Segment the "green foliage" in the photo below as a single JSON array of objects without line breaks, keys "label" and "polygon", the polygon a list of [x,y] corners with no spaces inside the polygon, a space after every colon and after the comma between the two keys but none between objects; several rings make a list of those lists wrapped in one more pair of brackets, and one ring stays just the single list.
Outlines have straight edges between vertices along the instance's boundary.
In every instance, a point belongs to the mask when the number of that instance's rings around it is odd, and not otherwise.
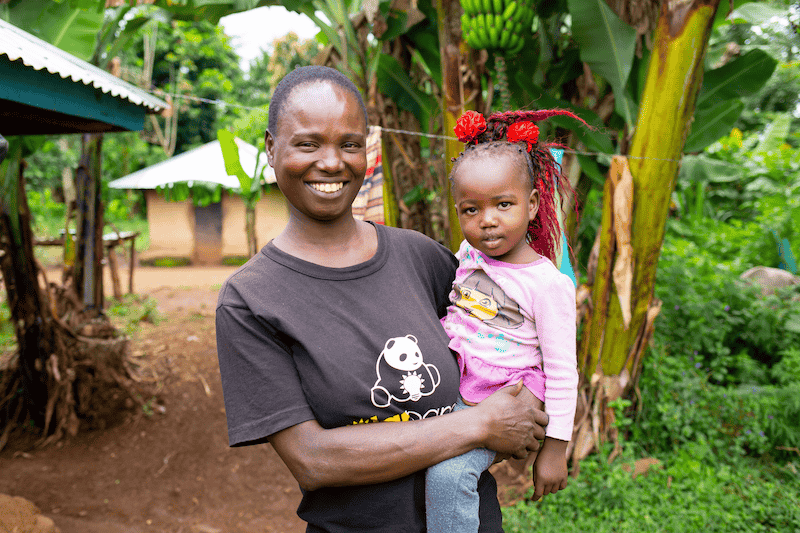
[{"label": "green foliage", "polygon": [[670,451],[660,467],[652,467],[646,475],[632,476],[629,465],[636,457],[627,451],[610,466],[603,454],[582,460],[579,478],[571,479],[567,488],[534,504],[523,502],[503,510],[505,531],[512,533],[540,532],[579,533],[590,531],[597,533],[694,533],[698,531],[726,533],[737,532],[795,532],[800,526],[800,478],[793,462],[783,467],[763,466],[751,459],[715,457],[704,444],[688,444]]},{"label": "green foliage", "polygon": [[97,35],[103,21],[103,13],[98,3],[93,0],[63,0],[46,2],[22,1],[11,2],[7,9],[1,12],[12,24],[61,49],[81,59],[88,61],[92,56],[97,40]]},{"label": "green foliage", "polygon": [[[782,0],[772,0],[765,2],[751,2],[738,6],[725,23],[720,25],[713,33],[707,58],[710,64],[716,63],[733,47],[738,47],[741,54],[746,54],[755,49],[762,50],[779,61],[774,73],[760,91],[743,98],[745,108],[736,126],[744,131],[761,131],[773,113],[792,113],[800,101],[800,64],[797,60],[797,50],[800,46],[800,36],[797,32],[797,25],[800,20],[800,11],[796,4]],[[792,130],[797,131],[800,119],[794,116]]]},{"label": "green foliage", "polygon": [[[155,31],[157,35],[151,84],[166,92],[197,97],[207,100],[229,100],[243,81],[243,74],[239,65],[239,59],[222,28],[207,21],[190,22],[176,21],[170,22],[156,21],[142,29],[144,35]],[[211,103],[181,98],[176,103],[179,112],[175,153],[179,154],[192,148],[216,139],[216,130],[224,126],[235,117],[235,113],[228,113],[225,107]],[[121,52],[122,65],[136,69],[144,69],[144,45],[142,39],[134,39],[131,46]]]},{"label": "green foliage", "polygon": [[592,70],[604,78],[614,89],[616,111],[624,118],[628,125],[633,126],[637,113],[636,104],[626,89],[634,60],[634,54],[636,47],[637,33],[635,29],[621,20],[603,0],[568,0],[569,10],[572,20],[572,36],[580,48],[580,59],[588,64]]},{"label": "green foliage", "polygon": [[[795,422],[800,418],[800,381],[790,381],[793,377],[786,374],[782,385],[760,385],[720,386],[711,382],[704,362],[698,356],[675,353],[661,341],[657,342],[643,371],[640,386],[643,398],[641,410],[631,428],[631,439],[639,446],[652,454],[670,454],[674,449],[700,442],[718,457],[739,457],[747,455],[791,458],[786,449],[800,446],[800,429]],[[746,360],[738,363],[769,381],[769,368],[741,355]],[[789,359],[791,366],[798,361]]]},{"label": "green foliage", "polygon": [[[788,217],[800,219],[800,214],[793,214],[793,210],[800,206],[797,199],[800,188],[800,150],[792,149],[787,143],[779,144],[775,140],[761,144],[767,137],[756,133],[745,135],[735,128],[729,135],[720,139],[699,156],[686,156],[678,177],[673,198],[679,218],[684,219],[693,212],[719,220],[740,219],[743,223],[758,222],[773,227],[777,224],[768,217],[778,215],[782,220]],[[783,216],[771,207],[775,202],[788,208]],[[773,128],[776,134],[781,128]],[[763,149],[776,146],[769,150]]]},{"label": "green foliage", "polygon": [[10,347],[15,344],[16,338],[14,328],[11,319],[11,314],[5,294],[0,294],[0,351]]},{"label": "green foliage", "polygon": [[128,294],[108,307],[106,313],[115,325],[123,330],[126,334],[130,335],[138,331],[142,322],[157,323],[161,318],[158,313],[156,300],[146,295],[141,295]]},{"label": "green foliage", "polygon": [[780,360],[782,352],[800,344],[800,332],[794,331],[792,324],[800,316],[799,289],[789,289],[761,299],[759,289],[741,282],[738,277],[741,272],[724,263],[724,259],[717,260],[714,245],[725,241],[718,236],[707,245],[698,245],[684,239],[670,238],[665,242],[660,263],[656,294],[664,303],[657,324],[657,331],[677,333],[665,339],[671,352],[677,355],[693,355],[699,367],[706,369],[712,381],[719,384],[768,383],[764,371],[752,373],[748,360],[753,360],[772,365]]},{"label": "green foliage", "polygon": [[754,95],[765,85],[775,69],[777,61],[763,50],[754,49],[742,56],[704,74],[703,84],[697,100],[694,122],[684,148],[685,153],[696,152],[708,146],[732,129],[745,106],[742,98]]},{"label": "green foliage", "polygon": [[54,201],[51,189],[45,189],[41,192],[34,189],[29,189],[27,194],[29,207],[32,217],[32,228],[35,235],[42,237],[50,237],[54,238],[58,236],[60,231],[64,229],[64,225],[66,213],[66,208],[63,203]]}]

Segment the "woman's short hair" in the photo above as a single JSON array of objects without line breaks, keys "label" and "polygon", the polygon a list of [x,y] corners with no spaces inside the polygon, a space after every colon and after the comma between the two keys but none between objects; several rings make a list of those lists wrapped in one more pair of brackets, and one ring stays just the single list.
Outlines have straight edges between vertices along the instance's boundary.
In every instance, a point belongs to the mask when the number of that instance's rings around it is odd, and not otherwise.
[{"label": "woman's short hair", "polygon": [[365,124],[368,123],[366,106],[360,93],[354,83],[338,70],[324,66],[306,66],[296,68],[281,79],[275,89],[270,102],[268,114],[268,130],[274,137],[277,132],[277,126],[285,103],[294,89],[300,86],[321,81],[327,81],[349,91],[356,96],[358,102],[363,112]]}]

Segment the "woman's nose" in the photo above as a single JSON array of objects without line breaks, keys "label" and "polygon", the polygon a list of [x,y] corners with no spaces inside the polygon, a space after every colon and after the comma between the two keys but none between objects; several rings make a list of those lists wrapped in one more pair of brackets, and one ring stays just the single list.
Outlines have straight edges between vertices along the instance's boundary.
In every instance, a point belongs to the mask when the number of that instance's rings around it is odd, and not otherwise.
[{"label": "woman's nose", "polygon": [[323,150],[317,163],[319,168],[324,171],[329,173],[333,173],[341,171],[343,167],[343,162],[340,151],[336,148],[332,147],[328,147]]}]

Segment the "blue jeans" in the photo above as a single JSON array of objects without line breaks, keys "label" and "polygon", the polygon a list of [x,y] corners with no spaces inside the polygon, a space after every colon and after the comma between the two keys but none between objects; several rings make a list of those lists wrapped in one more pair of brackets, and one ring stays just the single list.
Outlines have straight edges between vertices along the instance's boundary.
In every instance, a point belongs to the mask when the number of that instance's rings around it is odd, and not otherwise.
[{"label": "blue jeans", "polygon": [[[476,533],[479,528],[479,495],[477,491],[478,481],[483,471],[489,468],[494,460],[496,452],[483,448],[479,448],[429,467],[426,474],[426,512],[428,533]],[[459,398],[453,411],[470,408]]]}]

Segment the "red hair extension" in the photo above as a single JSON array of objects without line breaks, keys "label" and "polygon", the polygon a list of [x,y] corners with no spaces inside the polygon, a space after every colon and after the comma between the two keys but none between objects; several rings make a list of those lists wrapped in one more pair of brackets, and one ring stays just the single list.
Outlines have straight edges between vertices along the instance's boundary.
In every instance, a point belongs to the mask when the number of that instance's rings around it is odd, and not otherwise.
[{"label": "red hair extension", "polygon": [[487,121],[492,121],[503,122],[509,124],[516,122],[525,121],[537,122],[555,116],[567,116],[577,120],[590,129],[595,129],[587,123],[580,117],[570,111],[562,109],[553,109],[549,110],[521,111],[499,112],[492,114]]}]

